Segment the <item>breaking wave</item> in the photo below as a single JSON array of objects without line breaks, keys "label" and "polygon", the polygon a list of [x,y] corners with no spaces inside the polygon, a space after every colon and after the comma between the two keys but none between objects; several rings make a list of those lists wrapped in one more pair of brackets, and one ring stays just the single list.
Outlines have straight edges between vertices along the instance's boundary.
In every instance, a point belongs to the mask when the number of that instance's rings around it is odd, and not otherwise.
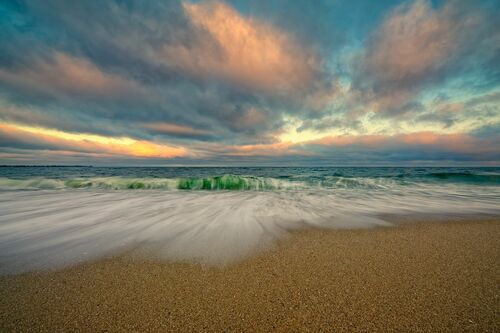
[{"label": "breaking wave", "polygon": [[235,190],[239,191],[246,190],[256,190],[258,191],[267,190],[294,189],[305,188],[304,182],[294,182],[272,178],[230,175],[219,176],[198,178],[138,178],[116,177],[101,177],[62,179],[56,179],[37,177],[26,179],[22,179],[0,178],[0,189],[62,189],[66,188],[75,189],[83,189],[128,190],[198,190],[212,191],[221,190]]},{"label": "breaking wave", "polygon": [[318,168],[91,168],[27,167],[23,168],[4,168],[0,182],[0,274],[63,266],[140,249],[149,255],[170,260],[185,260],[213,264],[222,264],[243,258],[290,230],[311,227],[334,228],[363,228],[392,225],[383,217],[388,215],[443,214],[448,217],[452,214],[500,214],[500,169],[372,168],[336,169]]},{"label": "breaking wave", "polygon": [[191,190],[214,191],[263,191],[286,190],[347,188],[385,189],[395,186],[416,186],[432,182],[441,183],[439,182],[470,184],[491,185],[500,185],[500,175],[496,174],[444,173],[429,173],[418,177],[412,176],[399,175],[388,177],[357,177],[335,176],[287,178],[279,178],[225,174],[220,176],[167,178],[143,177],[139,178],[115,176],[107,177],[96,177],[59,179],[55,178],[35,177],[23,179],[0,177],[0,190],[43,189],[92,189],[115,190]]}]

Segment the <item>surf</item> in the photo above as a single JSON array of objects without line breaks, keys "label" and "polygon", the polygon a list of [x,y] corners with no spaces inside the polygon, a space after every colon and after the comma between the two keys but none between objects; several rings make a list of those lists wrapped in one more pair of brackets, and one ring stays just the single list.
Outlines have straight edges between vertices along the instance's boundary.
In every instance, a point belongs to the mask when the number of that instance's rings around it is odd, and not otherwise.
[{"label": "surf", "polygon": [[81,262],[138,250],[149,256],[165,260],[190,261],[211,265],[222,265],[239,260],[271,244],[275,239],[292,230],[308,228],[350,229],[392,225],[384,216],[389,215],[434,214],[499,214],[498,201],[500,197],[500,189],[477,186],[451,186],[428,185],[408,188],[398,187],[368,190],[364,189],[341,188],[319,191],[309,189],[288,191],[230,191],[178,190],[174,191],[154,190],[107,190],[88,188],[0,191],[0,274],[74,265]]}]

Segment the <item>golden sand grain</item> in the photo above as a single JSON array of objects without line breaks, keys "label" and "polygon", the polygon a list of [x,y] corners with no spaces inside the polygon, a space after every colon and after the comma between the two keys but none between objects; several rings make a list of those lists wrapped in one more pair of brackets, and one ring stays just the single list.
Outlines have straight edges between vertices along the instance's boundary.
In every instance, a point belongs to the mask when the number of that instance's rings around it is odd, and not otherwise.
[{"label": "golden sand grain", "polygon": [[326,331],[405,332],[409,331],[434,332],[500,332],[500,219],[481,222],[442,223],[416,224],[370,230],[344,231],[313,230],[297,232],[280,241],[274,248],[236,264],[224,267],[203,267],[197,264],[152,262],[127,257],[113,258],[53,272],[42,272],[0,277],[0,332],[137,331]]}]

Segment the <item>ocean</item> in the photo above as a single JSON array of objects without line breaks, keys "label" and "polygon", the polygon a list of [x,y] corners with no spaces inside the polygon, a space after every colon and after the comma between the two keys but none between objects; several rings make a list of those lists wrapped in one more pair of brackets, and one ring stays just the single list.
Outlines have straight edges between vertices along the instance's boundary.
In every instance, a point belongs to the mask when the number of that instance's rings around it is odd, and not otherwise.
[{"label": "ocean", "polygon": [[340,229],[365,228],[393,225],[388,216],[408,216],[427,214],[447,216],[464,215],[498,215],[500,211],[500,168],[400,167],[90,167],[84,166],[62,167],[18,167],[0,166],[0,273],[7,273],[65,266],[131,251],[166,260],[188,260],[210,265],[226,264],[240,259],[270,244],[277,238],[292,230],[314,227]]},{"label": "ocean", "polygon": [[13,167],[5,166],[0,168],[0,189],[43,189],[88,188],[116,190],[129,189],[190,190],[234,190],[267,191],[280,190],[356,188],[379,189],[397,186],[415,186],[437,184],[444,186],[451,184],[495,186],[500,185],[500,167],[466,168],[436,167],[413,168],[407,167],[95,167],[79,166],[61,167],[47,166]]}]

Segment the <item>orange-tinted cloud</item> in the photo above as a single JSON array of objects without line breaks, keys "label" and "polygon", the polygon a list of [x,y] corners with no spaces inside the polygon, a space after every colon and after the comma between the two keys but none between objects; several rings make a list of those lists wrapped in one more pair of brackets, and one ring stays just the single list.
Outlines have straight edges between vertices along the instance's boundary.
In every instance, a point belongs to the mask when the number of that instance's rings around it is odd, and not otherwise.
[{"label": "orange-tinted cloud", "polygon": [[248,157],[263,156],[272,157],[296,155],[305,156],[325,156],[323,149],[333,148],[333,157],[336,150],[339,154],[346,149],[353,151],[364,151],[368,150],[374,152],[415,150],[423,153],[428,150],[452,153],[485,154],[496,152],[495,146],[487,145],[485,141],[470,135],[462,133],[446,134],[425,131],[405,134],[387,135],[380,134],[368,135],[349,135],[327,136],[320,139],[298,143],[288,142],[280,142],[245,145],[222,145],[218,144],[199,146],[210,155]]},{"label": "orange-tinted cloud", "polygon": [[160,133],[179,135],[189,135],[193,136],[200,135],[206,135],[211,133],[208,131],[187,126],[170,123],[162,123],[142,123],[142,127],[153,130],[154,131]]},{"label": "orange-tinted cloud", "polygon": [[326,136],[320,139],[310,141],[305,143],[308,144],[318,145],[333,146],[361,145],[375,145],[386,140],[387,137],[382,135],[366,135],[362,136],[346,135],[341,135],[337,136]]},{"label": "orange-tinted cloud", "polygon": [[404,112],[409,111],[405,107],[427,83],[438,82],[444,78],[448,69],[453,68],[454,61],[467,54],[466,50],[475,44],[471,40],[477,35],[480,24],[481,14],[477,9],[468,11],[452,0],[435,9],[429,0],[416,0],[399,6],[389,14],[368,41],[365,52],[357,59],[359,66],[355,86],[361,90],[353,93],[353,99],[362,99],[366,101],[364,110],[395,112]]},{"label": "orange-tinted cloud", "polygon": [[188,154],[187,150],[182,147],[176,147],[143,140],[137,140],[127,137],[107,137],[98,135],[81,133],[73,133],[50,129],[7,123],[0,123],[0,134],[4,139],[36,148],[65,151],[80,152],[137,157],[146,157],[169,158],[184,156]]},{"label": "orange-tinted cloud", "polygon": [[191,147],[196,151],[197,155],[206,157],[213,156],[229,156],[240,157],[263,156],[272,157],[292,155],[312,155],[312,153],[307,152],[297,149],[299,147],[290,142],[272,142],[268,143],[251,144],[233,145],[228,145],[217,143],[204,143]]},{"label": "orange-tinted cloud", "polygon": [[387,82],[399,82],[421,76],[440,67],[451,57],[461,41],[461,35],[468,29],[478,23],[479,17],[475,15],[468,15],[464,17],[458,17],[455,8],[451,2],[439,9],[433,9],[431,3],[427,0],[416,0],[410,5],[404,5],[397,8],[383,23],[377,32],[373,41],[372,47],[365,60],[365,65],[371,71],[376,72],[378,81]]},{"label": "orange-tinted cloud", "polygon": [[187,3],[183,5],[186,15],[194,27],[205,33],[199,36],[198,40],[192,42],[188,45],[169,45],[164,47],[164,54],[169,64],[179,68],[195,76],[223,78],[244,86],[260,89],[284,89],[305,87],[312,79],[315,63],[315,58],[301,49],[292,36],[260,20],[244,17],[224,3],[212,1],[194,4]]},{"label": "orange-tinted cloud", "polygon": [[62,53],[56,52],[51,59],[39,59],[32,67],[15,70],[0,69],[0,81],[5,81],[11,84],[24,87],[35,90],[47,92],[61,91],[71,93],[88,94],[92,94],[104,96],[137,93],[141,91],[140,86],[134,82],[123,78],[117,75],[101,71],[98,67],[89,61],[83,58],[73,57]]},{"label": "orange-tinted cloud", "polygon": [[278,143],[262,144],[250,145],[228,146],[226,147],[227,151],[225,154],[235,156],[278,156],[292,154],[297,152],[289,149],[293,143],[285,142],[280,142]]},{"label": "orange-tinted cloud", "polygon": [[307,142],[306,145],[335,146],[335,147],[348,146],[361,146],[370,147],[375,149],[382,148],[391,148],[405,146],[425,146],[457,152],[480,152],[495,151],[495,147],[489,147],[481,146],[480,140],[470,135],[462,133],[446,134],[441,134],[433,132],[425,131],[405,134],[389,135],[362,135],[356,136],[352,135],[328,136],[320,139]]}]

